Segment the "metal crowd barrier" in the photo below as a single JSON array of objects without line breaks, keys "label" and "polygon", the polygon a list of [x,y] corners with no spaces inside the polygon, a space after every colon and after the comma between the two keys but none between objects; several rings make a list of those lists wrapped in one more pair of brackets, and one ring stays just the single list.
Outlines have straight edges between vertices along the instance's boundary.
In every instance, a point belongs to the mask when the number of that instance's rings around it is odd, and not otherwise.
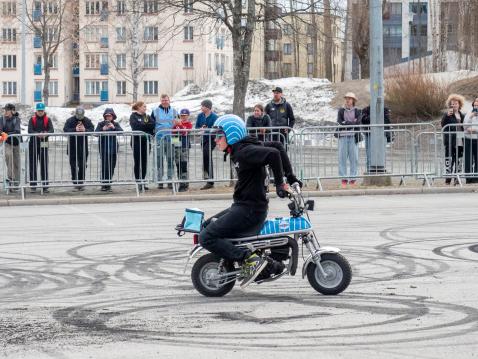
[{"label": "metal crowd barrier", "polygon": [[440,170],[436,177],[445,178],[446,183],[451,183],[452,178],[455,185],[463,186],[463,179],[467,183],[478,183],[478,126],[470,124],[447,124],[441,131],[437,137],[440,143],[438,151],[441,159]]},{"label": "metal crowd barrier", "polygon": [[[152,149],[150,136],[138,131],[132,132],[96,132],[74,133],[60,133],[12,135],[12,141],[20,141],[19,147],[3,144],[3,151],[2,164],[5,163],[6,170],[2,171],[4,187],[7,192],[20,190],[23,198],[26,189],[43,192],[51,188],[58,187],[73,186],[80,190],[86,186],[95,186],[108,187],[120,185],[136,185],[137,195],[144,185],[152,181],[150,170],[153,162],[150,154]],[[143,151],[135,151],[136,144],[146,149]],[[138,177],[135,176],[135,154],[137,163]]]},{"label": "metal crowd barrier", "polygon": [[[215,150],[215,136],[204,130],[164,130],[154,138],[141,132],[128,132],[56,133],[48,134],[46,144],[40,140],[41,134],[11,135],[10,139],[21,141],[17,147],[4,143],[0,145],[0,177],[6,192],[20,190],[23,198],[27,189],[42,191],[48,188],[62,187],[107,186],[134,185],[138,196],[146,185],[168,185],[175,192],[182,186],[192,183],[221,182],[232,182],[236,177],[229,158],[225,158],[224,153]],[[469,182],[478,181],[478,127],[475,135],[464,132],[470,127],[459,125],[449,125],[438,131],[431,123],[419,124],[363,125],[355,126],[363,140],[357,143],[358,159],[358,171],[354,179],[385,175],[371,171],[367,167],[367,140],[374,127],[384,127],[384,148],[386,176],[400,177],[402,183],[408,177],[423,179],[423,183],[430,187],[437,178],[454,179],[461,186],[465,178]],[[298,131],[288,128],[249,128],[249,133],[261,140],[278,140],[285,144],[295,172],[302,180],[317,181],[318,188],[322,189],[321,180],[349,178],[339,176],[338,139],[338,126],[318,126],[303,128]],[[88,136],[87,151],[81,150],[82,136]],[[103,153],[104,146],[115,152],[116,157]],[[83,168],[81,163],[86,163],[84,174],[80,174]],[[454,142],[448,139],[460,139]]]}]

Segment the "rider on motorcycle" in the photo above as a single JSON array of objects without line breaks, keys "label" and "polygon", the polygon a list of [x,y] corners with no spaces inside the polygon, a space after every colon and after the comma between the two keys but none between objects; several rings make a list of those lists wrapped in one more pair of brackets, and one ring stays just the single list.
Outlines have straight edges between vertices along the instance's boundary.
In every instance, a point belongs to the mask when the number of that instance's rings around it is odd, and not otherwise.
[{"label": "rider on motorcycle", "polygon": [[282,198],[286,197],[289,187],[284,181],[284,174],[289,184],[297,182],[302,185],[293,173],[289,159],[281,142],[259,142],[256,138],[247,136],[247,131],[244,121],[236,115],[225,115],[220,117],[215,121],[212,132],[218,149],[230,155],[238,177],[234,192],[232,206],[207,220],[199,235],[199,240],[202,247],[229,261],[236,261],[241,263],[245,278],[240,287],[245,287],[255,279],[268,264],[266,260],[249,249],[236,247],[230,242],[223,239],[244,237],[257,235],[260,231],[266,218],[268,209],[267,188],[267,174],[265,166],[269,166],[273,172],[277,195]]}]

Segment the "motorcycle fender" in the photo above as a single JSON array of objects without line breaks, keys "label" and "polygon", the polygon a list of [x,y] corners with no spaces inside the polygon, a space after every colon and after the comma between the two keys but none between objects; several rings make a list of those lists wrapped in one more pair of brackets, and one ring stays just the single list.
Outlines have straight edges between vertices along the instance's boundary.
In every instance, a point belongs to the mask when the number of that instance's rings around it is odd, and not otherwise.
[{"label": "motorcycle fender", "polygon": [[[333,253],[331,254],[339,253],[340,251],[340,249],[335,247],[320,247],[318,251],[317,250],[317,254],[321,255],[327,253]],[[302,271],[302,278],[305,278],[307,272],[307,268],[310,263],[313,262],[313,257],[311,253],[307,258],[303,266]]]},{"label": "motorcycle fender", "polygon": [[183,273],[185,273],[188,265],[191,260],[200,252],[204,249],[203,248],[200,244],[196,245],[188,251],[188,258],[184,268]]}]

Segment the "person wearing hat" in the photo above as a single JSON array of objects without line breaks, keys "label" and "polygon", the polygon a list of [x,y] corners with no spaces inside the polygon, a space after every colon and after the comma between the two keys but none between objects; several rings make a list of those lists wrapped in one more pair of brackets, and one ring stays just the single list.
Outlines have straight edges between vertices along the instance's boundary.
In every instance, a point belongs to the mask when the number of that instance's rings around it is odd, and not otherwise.
[{"label": "person wearing hat", "polygon": [[0,117],[0,144],[4,143],[4,152],[7,169],[7,181],[9,186],[18,186],[20,181],[20,156],[19,145],[22,141],[21,132],[21,123],[18,112],[13,104],[6,104],[4,107],[4,115]]},{"label": "person wearing hat", "polygon": [[[191,146],[189,132],[192,128],[192,123],[189,118],[191,112],[187,109],[182,109],[180,112],[180,118],[174,122],[173,130],[172,143],[175,151],[174,155],[178,178],[182,180],[188,180],[188,172],[189,150]],[[181,182],[178,189],[179,192],[183,192],[188,190],[189,186],[188,182]]]},{"label": "person wearing hat", "polygon": [[[358,174],[358,166],[359,162],[358,158],[358,143],[360,140],[361,136],[359,127],[354,127],[354,125],[360,125],[361,111],[355,107],[357,100],[357,98],[354,93],[349,92],[344,96],[345,102],[344,107],[339,108],[337,120],[338,126],[336,135],[338,138],[338,146],[339,175],[342,179],[341,184],[342,188],[346,188],[349,183],[352,187],[356,186],[356,178]],[[350,171],[349,176],[347,173],[347,162],[350,162]]]},{"label": "person wearing hat", "polygon": [[147,109],[146,104],[142,101],[137,101],[132,107],[133,112],[130,116],[130,122],[131,130],[143,132],[145,134],[136,135],[132,136],[131,144],[133,149],[134,167],[134,173],[137,183],[142,183],[141,186],[142,190],[149,190],[148,186],[144,183],[146,179],[148,159],[151,148],[151,140],[154,135],[155,125],[155,120],[146,114]]},{"label": "person wearing hat", "polygon": [[41,183],[43,187],[43,192],[48,194],[48,138],[45,134],[54,132],[53,124],[45,112],[45,103],[37,103],[35,107],[35,113],[30,119],[28,125],[28,133],[31,134],[39,134],[38,135],[30,137],[29,142],[29,176],[31,189],[32,193],[36,191],[37,179],[37,169],[38,161],[40,164],[40,169]]},{"label": "person wearing hat", "polygon": [[[84,187],[82,185],[85,179],[85,174],[87,165],[88,151],[88,135],[70,135],[68,144],[67,153],[69,155],[69,159],[72,181],[78,191],[83,191]],[[64,133],[77,133],[94,132],[94,126],[91,120],[85,116],[85,110],[81,107],[77,107],[75,110],[75,114],[66,121],[63,129]]]},{"label": "person wearing hat", "polygon": [[111,192],[111,180],[113,176],[117,161],[117,154],[118,150],[117,140],[115,132],[123,131],[120,125],[115,121],[117,117],[113,109],[111,108],[106,108],[103,114],[103,121],[99,122],[94,132],[100,132],[104,134],[100,136],[99,149],[101,161],[101,180],[104,185],[101,187],[101,191],[106,191]]},{"label": "person wearing hat", "polygon": [[[170,100],[169,95],[163,93],[160,97],[161,104],[151,112],[151,117],[155,122],[155,126],[157,149],[157,166],[158,182],[163,181],[165,167],[167,167],[167,180],[172,181],[174,162],[174,155],[171,143],[171,131],[174,121],[178,116],[177,110],[170,106]],[[158,185],[158,189],[162,189],[164,184],[160,183]],[[168,188],[172,188],[172,182],[168,184]]]},{"label": "person wearing hat", "polygon": [[[214,179],[213,163],[212,152],[217,144],[213,140],[209,131],[205,129],[201,140],[201,144],[203,153],[203,179]],[[195,126],[196,129],[203,129],[211,128],[214,124],[218,117],[217,114],[212,111],[212,100],[206,99],[201,102],[201,112],[198,116]],[[210,189],[214,187],[214,181],[208,181],[200,190],[205,190]]]},{"label": "person wearing hat", "polygon": [[[281,127],[278,135],[274,136],[273,140],[279,140],[284,146],[287,150],[289,128],[293,128],[295,123],[295,118],[292,107],[286,100],[283,96],[283,91],[281,87],[276,86],[272,89],[273,95],[273,99],[267,104],[265,108],[265,113],[271,118],[271,127]],[[273,130],[273,132],[277,132],[277,130]]]}]

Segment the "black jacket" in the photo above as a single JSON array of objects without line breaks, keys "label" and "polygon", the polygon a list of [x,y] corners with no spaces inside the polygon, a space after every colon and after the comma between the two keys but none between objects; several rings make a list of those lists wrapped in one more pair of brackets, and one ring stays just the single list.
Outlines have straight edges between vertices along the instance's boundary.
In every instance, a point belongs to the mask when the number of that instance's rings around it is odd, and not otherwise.
[{"label": "black jacket", "polygon": [[142,115],[137,112],[133,112],[130,116],[130,125],[132,131],[140,131],[145,133],[145,135],[134,135],[131,139],[131,143],[133,146],[137,145],[141,146],[147,144],[147,136],[154,136],[155,126],[156,122],[154,118],[146,114]]},{"label": "black jacket", "polygon": [[[88,135],[79,135],[77,136],[69,136],[69,144],[67,152],[73,155],[81,153],[88,153]],[[79,123],[82,122],[85,128],[86,132],[94,132],[94,126],[92,122],[89,118],[85,117],[81,120],[77,119],[76,116],[68,118],[65,124],[63,130],[64,133],[76,133],[76,128]]]},{"label": "black jacket", "polygon": [[441,122],[441,126],[443,129],[443,138],[444,146],[447,147],[452,148],[456,147],[457,132],[463,132],[463,126],[461,125],[454,125],[459,123],[463,124],[464,119],[466,115],[460,111],[461,122],[458,122],[454,114],[450,116],[446,112],[443,116]]},{"label": "black jacket", "polygon": [[[361,112],[360,123],[363,125],[369,125],[371,120],[370,119],[370,106],[366,106],[368,107],[363,108]],[[390,116],[390,109],[386,107],[384,107],[384,125],[388,125],[391,123]],[[384,126],[385,134],[387,141],[387,142],[391,142],[393,138],[392,134],[390,131],[390,126]],[[364,131],[370,131],[370,127],[362,127],[363,132]]]},{"label": "black jacket", "polygon": [[[253,207],[260,210],[267,210],[268,206],[268,200],[266,196],[266,185],[265,181],[267,176],[265,166],[269,165],[272,169],[274,176],[276,186],[283,184],[284,171],[282,157],[287,156],[281,143],[270,142],[262,143],[255,138],[249,136],[236,144],[232,145],[231,158],[237,173],[238,178],[233,195],[234,203]],[[290,167],[286,170],[291,171],[290,164],[287,159],[285,167]]]},{"label": "black jacket", "polygon": [[[254,117],[254,115],[252,115],[248,117],[246,122],[246,126],[250,135],[256,137],[261,141],[265,141],[265,135],[261,134],[259,130],[255,130],[252,128],[259,128],[270,127],[271,125],[271,120],[269,116],[270,115],[264,114],[262,117],[258,118]],[[265,133],[269,132],[266,129]]]},{"label": "black jacket", "polygon": [[[115,154],[118,152],[117,135],[105,135],[100,137],[99,148],[101,155]],[[103,130],[103,127],[106,125],[107,121],[103,121],[99,122],[94,132],[119,132],[123,130],[119,124],[115,121],[112,122],[114,126],[114,129]]]},{"label": "black jacket", "polygon": [[288,127],[293,128],[295,123],[295,119],[293,111],[291,105],[283,97],[278,105],[273,101],[268,103],[265,108],[265,112],[271,119],[271,125],[274,127]]},{"label": "black jacket", "polygon": [[[45,132],[49,133],[53,133],[54,131],[53,125],[51,119],[45,114],[39,118],[36,114],[30,118],[28,125],[28,133],[41,133]],[[48,142],[48,137],[41,139],[38,137],[33,137],[29,140],[34,144],[39,144],[39,142]],[[34,123],[34,118],[36,119],[36,123]],[[48,120],[45,120],[45,116],[46,118]]]},{"label": "black jacket", "polygon": [[[19,115],[16,111],[11,118],[7,118],[4,116],[0,116],[0,132],[4,132],[10,135],[21,135],[21,123]],[[18,146],[22,140],[21,136],[10,137],[10,136],[6,139],[6,143],[16,146]]]}]

